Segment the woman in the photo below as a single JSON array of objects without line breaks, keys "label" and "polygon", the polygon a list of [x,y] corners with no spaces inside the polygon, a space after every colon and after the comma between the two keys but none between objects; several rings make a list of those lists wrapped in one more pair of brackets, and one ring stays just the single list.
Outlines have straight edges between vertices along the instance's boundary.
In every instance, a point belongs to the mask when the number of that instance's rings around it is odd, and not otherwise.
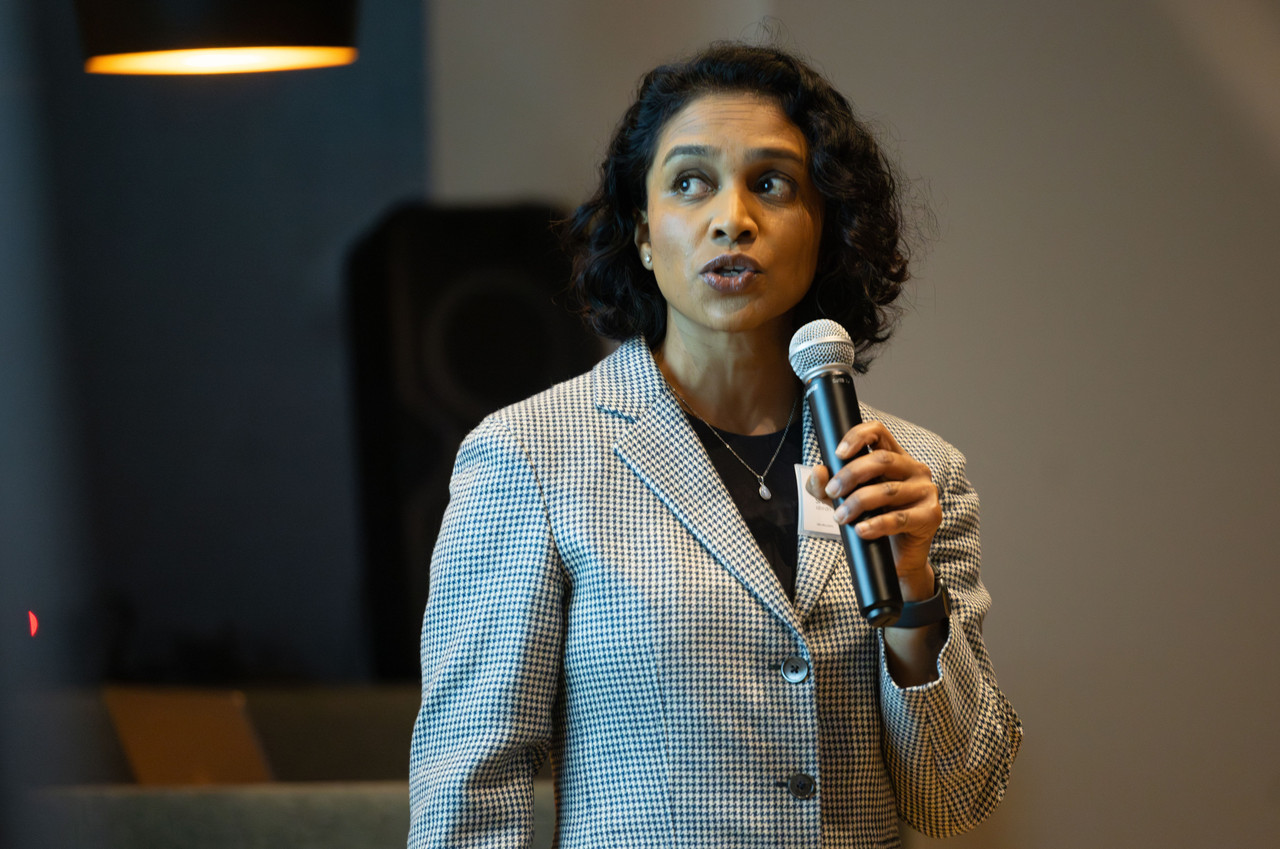
[{"label": "woman", "polygon": [[[872,138],[829,84],[802,62],[778,50],[727,43],[648,74],[610,144],[598,192],[569,222],[576,292],[595,329],[623,343],[591,372],[489,417],[462,443],[435,555],[422,641],[423,699],[411,755],[412,846],[525,846],[529,837],[532,776],[549,753],[556,775],[559,846],[895,846],[898,815],[935,837],[978,824],[1000,800],[1022,734],[1017,716],[998,690],[980,632],[989,598],[979,579],[977,502],[956,449],[925,430],[868,408],[839,451],[845,459],[872,448],[828,479],[786,350],[796,326],[824,314],[848,327],[862,355],[889,336],[893,304],[907,275],[893,181]],[[795,463],[811,465],[810,494],[845,497],[838,521],[855,523],[862,538],[894,537],[904,600],[947,599],[938,620],[922,627],[873,629],[860,617],[840,542],[797,534]]]}]

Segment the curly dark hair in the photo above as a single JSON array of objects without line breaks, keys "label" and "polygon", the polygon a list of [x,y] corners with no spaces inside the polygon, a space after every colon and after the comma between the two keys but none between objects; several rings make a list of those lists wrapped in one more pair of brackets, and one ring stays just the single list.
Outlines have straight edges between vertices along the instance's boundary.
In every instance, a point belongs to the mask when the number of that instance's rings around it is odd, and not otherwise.
[{"label": "curly dark hair", "polygon": [[638,213],[647,207],[646,178],[654,158],[657,141],[668,121],[691,101],[705,94],[746,93],[772,98],[804,135],[810,151],[810,176],[824,200],[823,230],[814,282],[793,313],[796,327],[816,318],[831,318],[845,326],[857,346],[857,370],[864,372],[871,359],[867,352],[889,338],[901,310],[895,304],[908,277],[908,253],[902,234],[902,211],[894,171],[868,128],[854,114],[849,102],[822,76],[802,60],[778,48],[718,41],[684,62],[660,66],[643,77],[636,96],[611,138],[595,194],[563,223],[563,240],[574,261],[570,292],[582,316],[597,333],[616,340],[642,334],[652,348],[660,344],[666,333],[667,305],[652,274],[642,266],[633,243]]}]

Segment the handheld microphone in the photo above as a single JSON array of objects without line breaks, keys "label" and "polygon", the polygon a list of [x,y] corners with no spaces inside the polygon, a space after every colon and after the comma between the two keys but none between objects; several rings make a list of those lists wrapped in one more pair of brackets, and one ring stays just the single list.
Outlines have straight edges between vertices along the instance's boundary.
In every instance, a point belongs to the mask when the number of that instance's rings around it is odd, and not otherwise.
[{"label": "handheld microphone", "polygon": [[[833,477],[846,463],[835,455],[835,449],[849,429],[862,422],[853,382],[854,344],[843,326],[832,320],[820,319],[808,323],[797,330],[791,340],[788,354],[791,367],[805,385],[805,397],[824,464]],[[852,523],[840,526],[844,546],[849,558],[851,575],[861,613],[873,627],[888,627],[898,620],[903,604],[890,540],[886,537],[866,541],[858,536]],[[865,445],[858,456],[870,453]]]}]

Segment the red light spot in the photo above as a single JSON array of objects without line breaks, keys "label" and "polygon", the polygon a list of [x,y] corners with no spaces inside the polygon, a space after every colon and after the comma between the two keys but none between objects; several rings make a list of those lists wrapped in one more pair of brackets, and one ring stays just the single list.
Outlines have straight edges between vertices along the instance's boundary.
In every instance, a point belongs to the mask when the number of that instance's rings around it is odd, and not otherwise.
[{"label": "red light spot", "polygon": [[37,633],[39,624],[36,616],[33,611],[29,611],[29,617],[30,633],[32,637],[35,637]]}]

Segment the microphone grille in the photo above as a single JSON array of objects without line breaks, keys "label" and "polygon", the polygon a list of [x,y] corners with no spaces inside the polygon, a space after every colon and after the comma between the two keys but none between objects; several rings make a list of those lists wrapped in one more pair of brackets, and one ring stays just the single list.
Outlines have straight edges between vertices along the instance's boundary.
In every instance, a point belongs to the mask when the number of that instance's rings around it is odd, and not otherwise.
[{"label": "microphone grille", "polygon": [[788,354],[791,368],[805,382],[814,370],[835,366],[851,370],[855,360],[856,349],[846,329],[838,322],[828,319],[819,319],[807,323],[797,330],[790,341]]}]

